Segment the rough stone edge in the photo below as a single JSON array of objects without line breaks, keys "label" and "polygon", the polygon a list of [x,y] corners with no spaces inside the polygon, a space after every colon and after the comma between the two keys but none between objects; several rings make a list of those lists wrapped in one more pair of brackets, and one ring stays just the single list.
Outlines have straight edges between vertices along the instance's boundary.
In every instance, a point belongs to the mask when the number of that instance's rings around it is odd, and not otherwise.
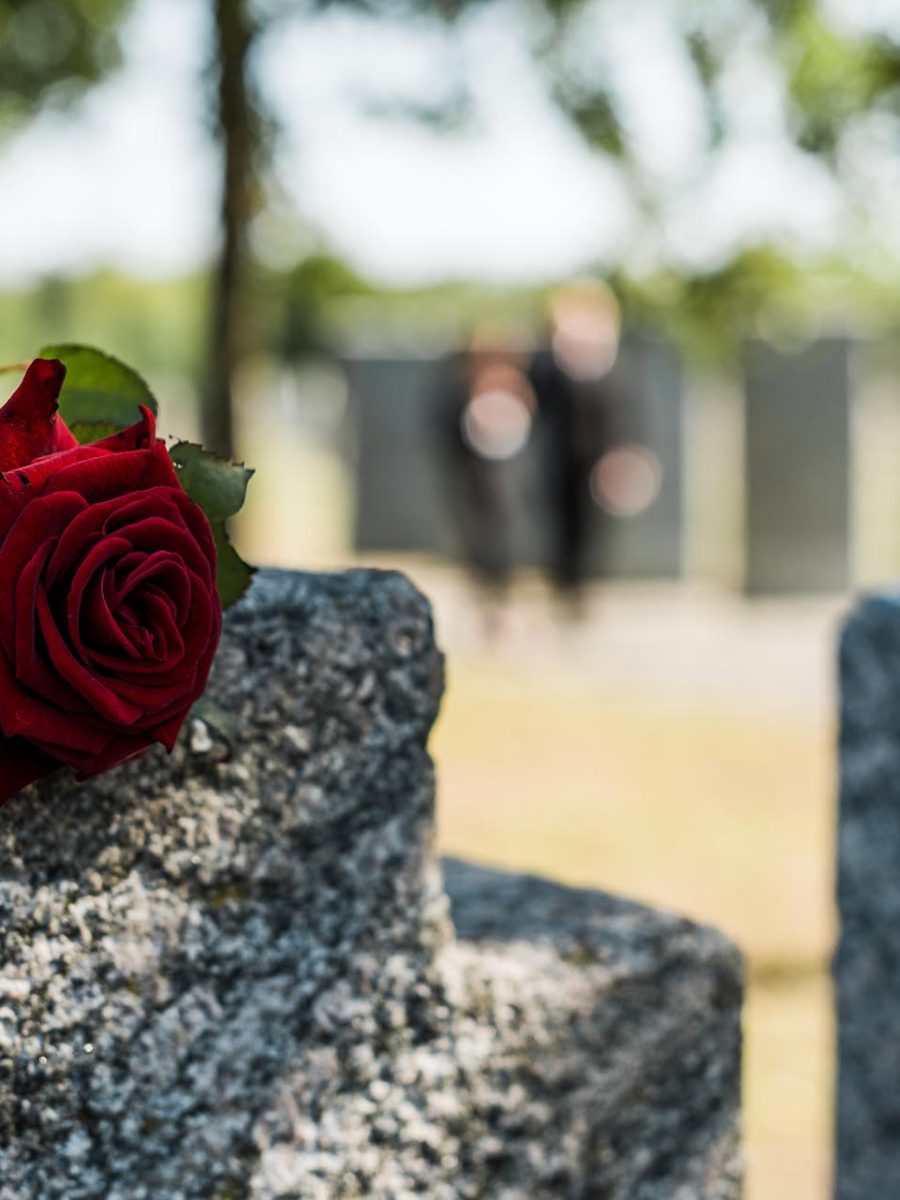
[{"label": "rough stone edge", "polygon": [[[900,588],[861,596],[845,617],[839,632],[838,661],[840,692],[841,750],[861,735],[867,740],[877,734],[900,737],[900,725],[890,717],[900,715]],[[861,659],[883,668],[879,671],[860,670]]]},{"label": "rough stone edge", "polygon": [[900,587],[859,596],[844,619],[838,637],[837,673],[839,686],[838,729],[839,770],[835,889],[839,926],[830,968],[834,986],[836,1073],[834,1100],[834,1196],[849,1198],[868,1194],[870,1180],[883,1177],[883,1133],[878,1131],[866,1106],[869,1100],[877,1113],[878,1101],[859,1078],[861,1063],[858,1053],[861,1030],[868,1038],[871,1021],[860,1010],[860,991],[869,987],[856,974],[871,969],[871,959],[878,954],[866,930],[879,920],[878,899],[870,897],[860,874],[859,849],[871,836],[871,813],[861,796],[881,794],[877,773],[891,771],[900,760]]},{"label": "rough stone edge", "polygon": [[660,951],[668,940],[678,937],[681,952],[694,947],[698,964],[705,964],[722,973],[723,983],[731,986],[736,1004],[743,995],[745,980],[744,958],[737,945],[714,927],[700,924],[680,915],[597,890],[571,887],[534,874],[511,872],[446,855],[440,861],[455,937],[466,942],[526,942],[549,944],[561,954],[608,958],[626,951],[651,955]]},{"label": "rough stone edge", "polygon": [[[672,1002],[672,987],[684,998],[684,980],[694,980],[713,999],[719,1038],[700,1078],[701,1091],[719,1070],[732,1080],[716,1110],[703,1116],[702,1135],[685,1148],[684,1168],[690,1175],[678,1189],[678,1196],[703,1196],[713,1200],[733,1200],[742,1195],[745,1165],[742,1138],[742,1019],[745,990],[744,957],[736,944],[715,928],[657,908],[592,889],[570,887],[533,874],[508,872],[447,856],[440,863],[453,935],[459,948],[484,956],[489,974],[493,963],[531,947],[551,952],[542,969],[556,973],[550,962],[560,962],[596,971],[598,1011],[620,1009],[631,988],[664,981],[665,1002]],[[653,1010],[652,1002],[635,1019],[635,1045],[645,1044],[641,1027]],[[648,1179],[640,1186],[640,1196],[667,1196]],[[686,1032],[698,1013],[690,1000],[684,1014]],[[622,1048],[614,1034],[605,1051],[616,1055]],[[627,990],[617,994],[616,980]]]}]

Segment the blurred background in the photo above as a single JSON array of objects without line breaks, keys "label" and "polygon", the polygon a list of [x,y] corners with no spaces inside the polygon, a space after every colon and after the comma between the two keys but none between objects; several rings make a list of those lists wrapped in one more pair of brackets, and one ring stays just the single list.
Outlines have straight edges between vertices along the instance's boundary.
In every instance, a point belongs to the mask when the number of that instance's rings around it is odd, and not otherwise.
[{"label": "blurred background", "polygon": [[833,942],[834,638],[853,589],[895,578],[900,558],[900,0],[243,0],[0,0],[0,362],[18,362],[49,341],[92,342],[139,368],[160,395],[164,432],[197,439],[258,467],[235,537],[249,560],[309,569],[363,563],[403,568],[433,599],[450,685],[436,734],[441,848],[670,906],[725,929],[749,955],[745,1125],[749,1200],[823,1200],[829,1193],[833,1053],[828,962]]}]

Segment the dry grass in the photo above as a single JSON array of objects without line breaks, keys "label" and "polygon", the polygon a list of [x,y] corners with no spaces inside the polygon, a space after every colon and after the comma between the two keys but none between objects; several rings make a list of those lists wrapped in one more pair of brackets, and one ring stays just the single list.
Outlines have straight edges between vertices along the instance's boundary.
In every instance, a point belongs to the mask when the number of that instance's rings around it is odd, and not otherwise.
[{"label": "dry grass", "polygon": [[507,669],[500,676],[490,664],[457,661],[450,663],[448,694],[433,744],[439,765],[441,838],[443,846],[512,867],[546,872],[571,882],[612,889],[713,922],[737,940],[753,960],[766,966],[822,964],[831,943],[830,879],[831,827],[828,738],[815,729],[790,728],[783,722],[713,710],[669,708],[550,677],[544,672]]}]

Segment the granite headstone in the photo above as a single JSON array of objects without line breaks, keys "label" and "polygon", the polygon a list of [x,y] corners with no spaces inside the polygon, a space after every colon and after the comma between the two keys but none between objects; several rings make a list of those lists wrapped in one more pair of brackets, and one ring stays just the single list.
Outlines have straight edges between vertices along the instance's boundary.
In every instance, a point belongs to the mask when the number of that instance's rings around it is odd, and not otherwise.
[{"label": "granite headstone", "polygon": [[233,722],[227,737],[196,719],[170,758],[158,751],[79,787],[63,776],[28,789],[0,811],[0,1197],[4,1200],[470,1200],[589,1200],[738,1200],[741,958],[722,936],[681,919],[609,897],[451,862],[445,866],[449,905],[432,852],[434,786],[426,742],[442,693],[442,667],[426,602],[402,576],[367,572],[322,577],[265,571],[228,619],[209,694]]}]

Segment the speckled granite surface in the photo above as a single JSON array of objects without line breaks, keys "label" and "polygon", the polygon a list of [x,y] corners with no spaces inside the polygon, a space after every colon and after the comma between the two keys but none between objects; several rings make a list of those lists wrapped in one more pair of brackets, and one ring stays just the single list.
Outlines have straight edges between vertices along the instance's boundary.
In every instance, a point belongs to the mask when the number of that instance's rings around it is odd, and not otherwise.
[{"label": "speckled granite surface", "polygon": [[210,692],[238,721],[239,735],[230,747],[196,724],[170,759],[159,752],[79,788],[60,778],[30,790],[0,811],[0,1200],[338,1200],[606,1198],[613,1200],[733,1200],[741,1194],[737,1156],[741,973],[735,949],[712,931],[622,901],[450,862],[445,868],[458,939],[431,855],[433,780],[425,743],[439,703],[443,676],[426,602],[400,575],[362,572],[321,577],[265,572],[229,619]]},{"label": "speckled granite surface", "polygon": [[840,808],[838,842],[838,897],[841,932],[834,967],[838,1012],[839,1053],[837,1111],[836,1196],[841,1200],[859,1200],[900,1195],[900,594],[873,595],[861,601],[845,625],[841,646]]}]

